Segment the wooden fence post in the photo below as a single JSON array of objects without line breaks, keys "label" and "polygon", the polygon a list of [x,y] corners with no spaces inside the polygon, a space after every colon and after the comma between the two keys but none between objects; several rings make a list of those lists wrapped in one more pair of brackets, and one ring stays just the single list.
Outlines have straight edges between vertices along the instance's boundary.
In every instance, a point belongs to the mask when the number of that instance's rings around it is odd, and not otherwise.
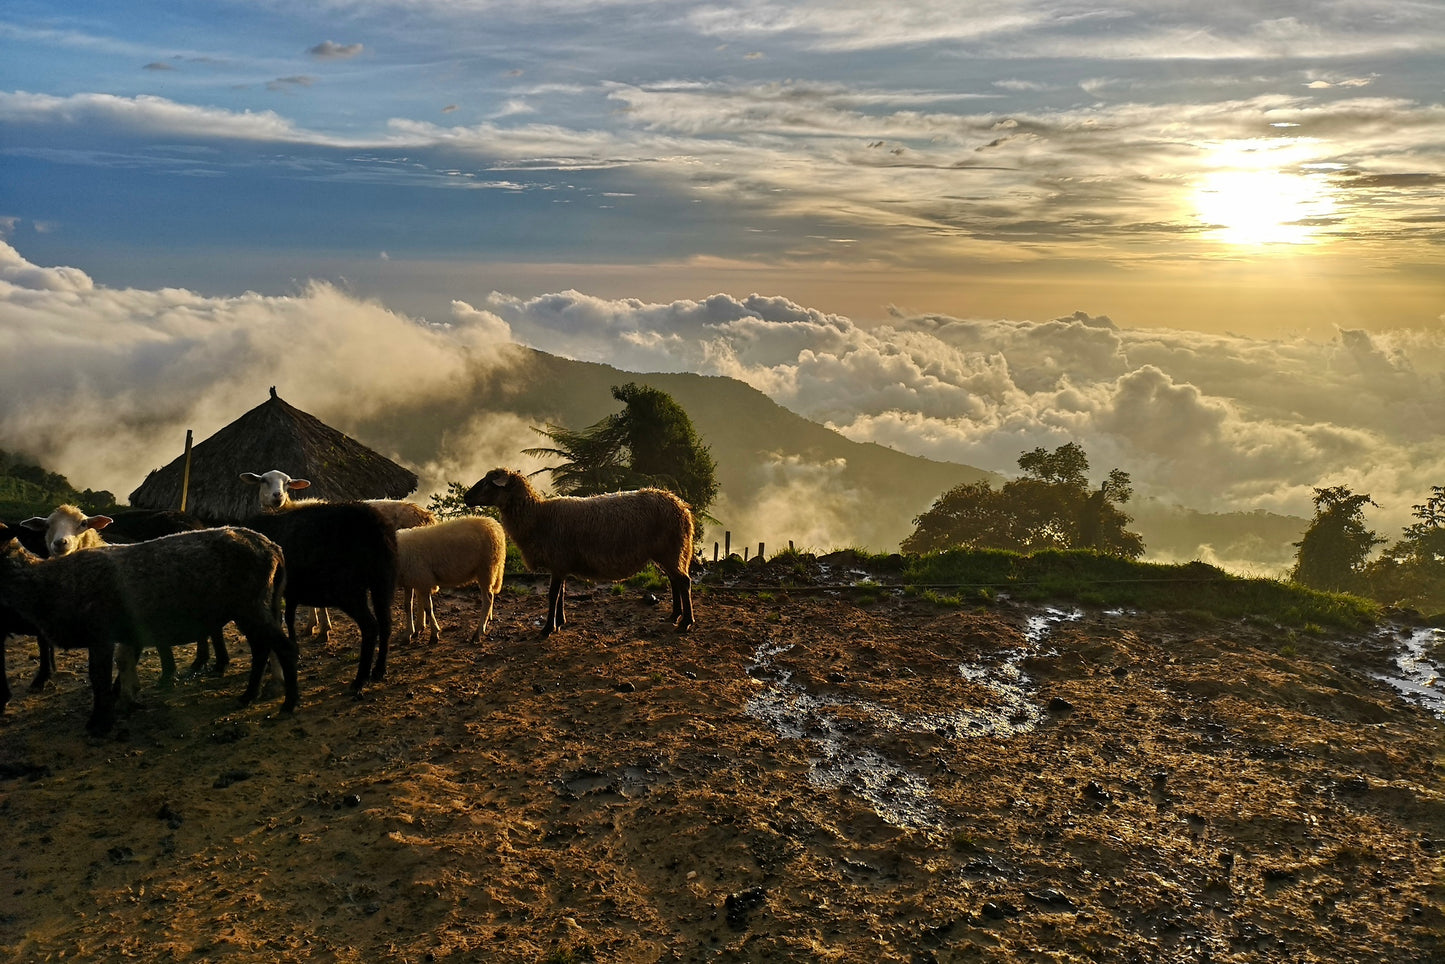
[{"label": "wooden fence post", "polygon": [[179,506],[180,512],[186,512],[189,482],[191,470],[191,461],[193,433],[189,428],[186,433],[183,473]]}]

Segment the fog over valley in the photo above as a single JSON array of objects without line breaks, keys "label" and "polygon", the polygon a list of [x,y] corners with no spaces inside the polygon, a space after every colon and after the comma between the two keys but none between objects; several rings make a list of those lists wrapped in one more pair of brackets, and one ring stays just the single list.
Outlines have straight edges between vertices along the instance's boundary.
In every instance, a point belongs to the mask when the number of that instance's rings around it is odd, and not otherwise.
[{"label": "fog over valley", "polygon": [[[1438,434],[1444,412],[1445,326],[1408,330],[1338,329],[1329,340],[1202,333],[1168,327],[1120,327],[1096,304],[1062,317],[1031,320],[959,318],[894,309],[882,323],[864,324],[777,296],[720,294],[668,303],[598,298],[572,289],[527,299],[496,291],[479,304],[453,300],[449,317],[415,318],[327,283],[302,283],[289,293],[213,297],[178,288],[107,288],[73,265],[35,265],[13,246],[0,242],[0,329],[7,345],[0,382],[0,448],[25,453],[84,487],[111,489],[123,501],[147,473],[177,456],[188,428],[201,440],[264,400],[272,384],[286,400],[412,467],[420,475],[419,502],[452,480],[470,483],[495,464],[541,468],[520,451],[540,442],[533,428],[549,420],[571,425],[616,409],[600,370],[597,397],[575,398],[579,384],[538,384],[539,351],[631,372],[724,376],[849,439],[940,462],[937,487],[910,508],[891,507],[894,530],[956,480],[1015,475],[1020,452],[1077,441],[1087,450],[1095,480],[1116,467],[1131,473],[1140,523],[1174,505],[1206,513],[1254,512],[1309,517],[1314,486],[1343,484],[1374,497],[1370,524],[1391,539],[1445,472]],[[726,464],[738,450],[709,434],[726,432],[726,415],[687,395],[718,383],[703,381],[676,394],[718,456],[724,491],[712,514],[742,540],[825,548],[854,544],[889,551],[877,526],[878,483],[849,472],[855,456],[770,449],[767,437],[749,440],[765,456],[746,466]],[[1282,548],[1261,545],[1251,556],[1200,543],[1196,556],[1235,566],[1277,566]]]}]

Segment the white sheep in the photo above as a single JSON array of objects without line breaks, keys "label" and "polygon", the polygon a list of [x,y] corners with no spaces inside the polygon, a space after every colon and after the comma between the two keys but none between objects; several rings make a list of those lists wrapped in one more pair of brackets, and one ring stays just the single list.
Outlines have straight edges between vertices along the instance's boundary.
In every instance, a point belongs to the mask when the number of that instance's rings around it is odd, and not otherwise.
[{"label": "white sheep", "polygon": [[47,517],[31,517],[20,524],[31,530],[45,532],[46,546],[50,557],[60,557],[78,550],[97,547],[107,544],[99,532],[113,522],[112,518],[104,515],[87,516],[74,505],[66,504],[58,507]]},{"label": "white sheep", "polygon": [[[311,482],[305,479],[294,479],[282,471],[274,469],[260,474],[246,472],[241,475],[242,480],[258,487],[259,506],[263,509],[277,509],[282,508],[294,501],[290,493],[310,488]],[[437,520],[432,512],[405,500],[375,499],[365,501],[381,512],[394,529],[399,530],[432,524]]]},{"label": "white sheep", "polygon": [[683,631],[694,625],[690,591],[689,565],[692,557],[693,517],[686,504],[671,492],[652,488],[594,496],[542,498],[519,471],[498,468],[491,471],[465,494],[464,501],[468,506],[497,506],[508,538],[517,545],[529,569],[551,572],[547,621],[541,634],[545,637],[564,626],[565,579],[570,575],[591,579],[623,579],[636,573],[653,561],[668,575],[673,595],[672,621]]},{"label": "white sheep", "polygon": [[[260,474],[248,472],[240,474],[241,480],[258,487],[259,506],[263,510],[280,509],[297,502],[290,493],[310,488],[310,480],[293,478],[281,470],[274,469]],[[433,524],[436,520],[435,515],[428,510],[404,500],[377,499],[364,501],[379,511],[395,531]],[[332,628],[326,608],[313,609],[310,623],[306,629],[308,634],[318,634],[324,639]],[[315,499],[306,499],[298,501],[322,501]]]},{"label": "white sheep", "polygon": [[440,629],[434,612],[432,596],[438,589],[464,586],[475,582],[482,593],[484,604],[481,618],[469,640],[474,643],[487,631],[495,599],[501,588],[506,553],[504,529],[495,521],[483,516],[471,516],[442,521],[430,526],[397,531],[398,565],[398,587],[405,592],[410,636],[414,640],[420,635],[413,616],[417,593],[425,594],[421,628],[430,627],[430,640],[435,643]]}]

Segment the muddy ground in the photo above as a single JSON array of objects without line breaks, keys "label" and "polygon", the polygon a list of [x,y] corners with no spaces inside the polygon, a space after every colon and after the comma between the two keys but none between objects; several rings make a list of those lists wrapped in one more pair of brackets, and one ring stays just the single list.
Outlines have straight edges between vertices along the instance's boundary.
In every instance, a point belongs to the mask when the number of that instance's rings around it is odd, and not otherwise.
[{"label": "muddy ground", "polygon": [[[475,614],[474,592],[443,593],[437,606],[447,633],[439,643],[394,646],[387,679],[354,702],[346,688],[356,662],[356,629],[341,616],[330,641],[303,643],[300,712],[278,718],[279,693],[241,709],[245,650],[227,675],[156,690],[104,741],[84,735],[90,699],[83,654],[64,654],[52,689],[25,695],[35,656],[30,640],[11,641],[8,670],[21,694],[0,724],[0,960],[451,961],[1420,961],[1445,959],[1445,724],[1370,675],[1389,668],[1400,634],[1306,635],[1258,622],[999,604],[953,610],[882,590],[698,589],[696,629],[679,637],[665,625],[666,604],[604,586],[574,593],[568,628],[543,642],[536,637],[546,600],[520,580],[500,599],[492,632],[479,646],[464,642]],[[142,662],[143,684],[158,675],[153,653]]]}]

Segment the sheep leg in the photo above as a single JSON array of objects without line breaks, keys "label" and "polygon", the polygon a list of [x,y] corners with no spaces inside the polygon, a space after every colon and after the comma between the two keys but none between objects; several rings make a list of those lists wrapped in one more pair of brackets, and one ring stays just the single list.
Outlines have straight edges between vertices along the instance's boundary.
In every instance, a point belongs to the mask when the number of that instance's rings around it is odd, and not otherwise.
[{"label": "sheep leg", "polygon": [[414,642],[417,637],[417,630],[414,615],[415,603],[418,590],[413,587],[406,590],[406,608],[408,624],[408,640]]},{"label": "sheep leg", "polygon": [[162,671],[157,686],[162,689],[168,689],[174,686],[176,678],[176,665],[172,649],[169,645],[158,644],[157,649],[161,663]]},{"label": "sheep leg", "polygon": [[374,586],[370,595],[377,626],[378,650],[377,659],[371,675],[372,681],[378,681],[384,678],[390,635],[392,631],[391,616],[395,593],[395,581],[387,581],[385,584]]},{"label": "sheep leg", "polygon": [[211,639],[216,655],[214,674],[219,677],[223,675],[230,662],[230,658],[224,640],[224,627],[220,627],[212,634]]},{"label": "sheep leg", "polygon": [[[361,604],[342,609],[357,623],[361,636],[360,654],[357,673],[351,685],[354,696],[359,699],[367,679],[379,680],[384,673],[384,648],[378,646],[378,620],[368,607],[363,597]],[[377,659],[377,649],[381,649],[382,655]],[[377,664],[373,668],[373,659]]]},{"label": "sheep leg", "polygon": [[423,614],[423,627],[430,626],[429,642],[434,645],[438,640],[440,629],[434,610],[433,599],[434,595],[437,591],[437,587],[428,587]]},{"label": "sheep leg", "polygon": [[91,715],[86,724],[87,731],[93,736],[104,736],[113,726],[115,715],[115,700],[112,688],[112,675],[114,663],[114,646],[108,638],[89,645],[88,673],[93,695],[93,706]]},{"label": "sheep leg", "polygon": [[283,713],[293,713],[299,701],[297,674],[298,648],[292,640],[276,626],[265,619],[254,620],[248,619],[244,625],[237,621],[250,647],[252,659],[247,688],[240,700],[243,705],[254,701],[260,694],[262,678],[269,661],[279,663],[284,689]]},{"label": "sheep leg", "polygon": [[199,638],[196,643],[196,653],[192,663],[184,675],[184,679],[190,680],[200,676],[209,659],[213,640],[216,659],[214,676],[222,676],[229,663],[229,656],[223,640],[223,629],[218,629],[212,634]]},{"label": "sheep leg", "polygon": [[482,598],[482,617],[470,639],[470,643],[476,643],[488,630],[490,619],[492,618],[495,595],[492,591],[479,581],[478,585]]},{"label": "sheep leg", "polygon": [[4,628],[0,628],[0,713],[3,713],[12,696],[12,692],[8,680],[8,673],[6,669],[6,644],[9,634]]},{"label": "sheep leg", "polygon": [[[125,711],[136,704],[136,698],[139,687],[137,669],[139,654],[137,650],[128,644],[120,644],[115,648],[117,675],[115,684],[117,701],[116,706],[119,711]],[[171,663],[172,674],[174,671],[174,659]]]},{"label": "sheep leg", "polygon": [[678,573],[668,576],[672,586],[674,603],[673,610],[673,619],[679,631],[684,631],[690,628],[695,622],[693,616],[690,592],[691,577],[684,573]]},{"label": "sheep leg", "polygon": [[204,636],[196,641],[196,649],[194,658],[184,675],[183,679],[192,680],[199,676],[209,658],[210,653],[209,638]]},{"label": "sheep leg", "polygon": [[42,634],[37,637],[39,656],[39,666],[36,673],[29,686],[30,692],[37,692],[43,689],[52,676],[55,668],[55,648],[52,642]]},{"label": "sheep leg", "polygon": [[565,577],[554,574],[551,579],[548,596],[548,616],[541,635],[545,638],[565,624],[563,613],[563,600],[565,593]]}]

